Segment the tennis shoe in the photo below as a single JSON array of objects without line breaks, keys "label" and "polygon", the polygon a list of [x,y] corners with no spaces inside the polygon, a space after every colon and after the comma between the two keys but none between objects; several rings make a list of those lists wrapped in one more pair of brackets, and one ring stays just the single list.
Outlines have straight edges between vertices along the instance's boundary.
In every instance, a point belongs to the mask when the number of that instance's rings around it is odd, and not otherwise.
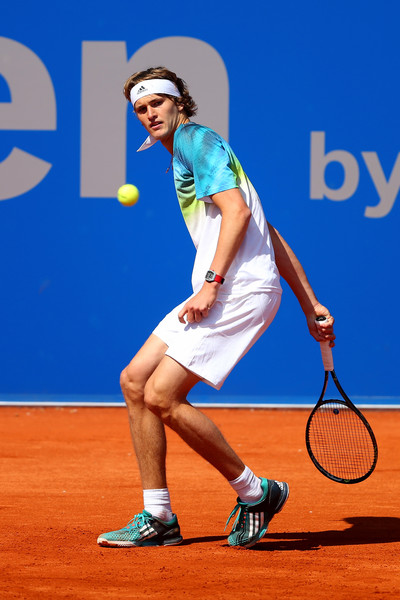
[{"label": "tennis shoe", "polygon": [[233,516],[239,511],[228,539],[229,546],[250,548],[265,535],[269,524],[274,515],[281,511],[289,495],[289,487],[287,483],[261,478],[261,485],[263,492],[261,499],[254,503],[246,503],[237,498],[237,504],[228,519],[226,527]]},{"label": "tennis shoe", "polygon": [[176,515],[173,515],[172,521],[166,522],[152,516],[148,511],[144,510],[138,514],[122,529],[102,534],[98,537],[97,542],[100,546],[109,547],[157,546],[167,546],[180,544],[183,540],[180,534],[180,529]]}]

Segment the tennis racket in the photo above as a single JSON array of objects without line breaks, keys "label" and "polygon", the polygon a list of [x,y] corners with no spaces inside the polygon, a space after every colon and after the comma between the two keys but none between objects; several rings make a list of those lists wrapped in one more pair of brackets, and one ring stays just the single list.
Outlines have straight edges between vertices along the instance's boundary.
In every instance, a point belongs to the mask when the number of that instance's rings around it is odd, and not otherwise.
[{"label": "tennis racket", "polygon": [[[334,370],[332,351],[328,342],[320,342],[322,359],[325,371],[323,388],[319,399],[308,419],[306,427],[306,447],[312,461],[318,470],[328,478],[339,483],[350,484],[361,482],[370,476],[376,466],[378,454],[377,443],[373,432],[367,420],[351,401],[346,394],[340,384]],[[340,399],[324,399],[330,375],[340,395]],[[321,317],[317,320],[325,320]]]}]

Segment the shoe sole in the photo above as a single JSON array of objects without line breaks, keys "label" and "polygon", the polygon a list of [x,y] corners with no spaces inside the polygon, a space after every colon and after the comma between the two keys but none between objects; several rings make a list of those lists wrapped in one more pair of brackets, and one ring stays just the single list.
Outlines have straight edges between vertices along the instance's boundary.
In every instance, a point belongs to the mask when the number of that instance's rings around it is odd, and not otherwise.
[{"label": "shoe sole", "polygon": [[155,547],[168,546],[173,546],[181,544],[183,541],[183,537],[173,539],[164,541],[160,543],[155,542],[151,543],[151,541],[145,541],[141,543],[135,543],[127,541],[123,541],[117,542],[110,541],[104,538],[99,537],[97,540],[97,544],[102,547],[117,548],[143,547],[147,547],[151,546]]}]

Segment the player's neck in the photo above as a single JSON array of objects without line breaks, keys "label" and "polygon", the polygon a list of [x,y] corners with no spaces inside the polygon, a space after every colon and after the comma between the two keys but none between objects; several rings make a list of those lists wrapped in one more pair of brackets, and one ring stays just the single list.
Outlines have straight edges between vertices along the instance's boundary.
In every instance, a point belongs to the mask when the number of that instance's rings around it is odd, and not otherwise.
[{"label": "player's neck", "polygon": [[184,117],[177,125],[171,135],[166,138],[161,140],[162,145],[166,148],[171,155],[173,155],[173,153],[174,137],[176,132],[180,126],[189,122],[189,118],[188,117]]}]

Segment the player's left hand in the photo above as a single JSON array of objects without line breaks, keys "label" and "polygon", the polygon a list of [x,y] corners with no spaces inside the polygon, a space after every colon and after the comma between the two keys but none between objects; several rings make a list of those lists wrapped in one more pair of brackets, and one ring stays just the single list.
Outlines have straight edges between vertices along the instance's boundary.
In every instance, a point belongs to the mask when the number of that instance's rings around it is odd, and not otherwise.
[{"label": "player's left hand", "polygon": [[218,295],[218,289],[220,284],[216,282],[211,283],[205,282],[200,292],[190,298],[178,314],[179,321],[182,323],[199,323],[202,319],[207,317],[211,308],[214,305]]},{"label": "player's left hand", "polygon": [[[334,341],[336,337],[333,330],[334,319],[327,308],[320,304],[318,304],[312,308],[314,308],[314,312],[307,316],[307,324],[311,335],[319,342],[323,342],[330,341],[330,347],[334,347]],[[318,316],[325,316],[325,321],[315,321]]]}]

